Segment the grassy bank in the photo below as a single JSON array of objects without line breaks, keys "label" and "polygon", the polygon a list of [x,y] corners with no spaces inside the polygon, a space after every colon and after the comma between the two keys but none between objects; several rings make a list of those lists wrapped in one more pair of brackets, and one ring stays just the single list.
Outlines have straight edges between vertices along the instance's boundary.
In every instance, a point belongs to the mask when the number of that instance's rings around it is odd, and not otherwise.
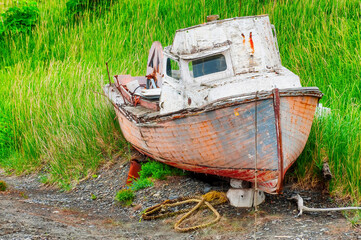
[{"label": "grassy bank", "polygon": [[66,0],[39,1],[39,21],[29,34],[4,34],[0,40],[0,80],[0,113],[1,165],[18,173],[42,169],[45,181],[56,182],[65,187],[90,174],[103,162],[109,160],[113,154],[124,149],[124,141],[119,134],[113,111],[107,100],[93,91],[101,92],[101,86],[107,82],[105,62],[109,60],[110,72],[114,74],[127,73],[144,76],[148,49],[153,41],[161,41],[164,46],[171,44],[175,30],[204,22],[207,15],[219,14],[221,18],[269,13],[271,22],[275,25],[283,64],[301,77],[303,86],[318,86],[325,95],[321,103],[333,109],[330,118],[319,119],[313,127],[310,140],[304,152],[297,163],[296,175],[302,179],[311,172],[313,176],[317,176],[324,157],[328,157],[335,178],[331,183],[331,191],[351,196],[355,200],[360,200],[361,124],[360,94],[361,84],[361,45],[360,21],[361,7],[359,1],[313,1],[309,0],[285,1],[241,1],[241,7],[239,1],[224,0],[212,1],[154,1],[148,0],[114,1],[110,8],[86,12],[80,17],[70,17],[66,12]]}]

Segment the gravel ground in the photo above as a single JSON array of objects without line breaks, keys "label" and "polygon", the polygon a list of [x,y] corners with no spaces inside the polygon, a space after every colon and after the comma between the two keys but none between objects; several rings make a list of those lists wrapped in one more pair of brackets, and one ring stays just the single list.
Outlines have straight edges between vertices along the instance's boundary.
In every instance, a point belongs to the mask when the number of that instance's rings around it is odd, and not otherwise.
[{"label": "gravel ground", "polygon": [[[334,207],[335,203],[328,195],[324,195],[319,192],[301,190],[295,191],[286,185],[283,195],[266,195],[266,201],[259,206],[259,211],[256,216],[258,224],[255,224],[255,214],[253,208],[236,208],[226,204],[215,207],[222,216],[221,221],[213,226],[187,233],[178,233],[173,230],[173,224],[179,217],[149,221],[140,221],[141,212],[146,208],[168,199],[174,199],[188,196],[201,195],[212,190],[227,191],[230,185],[227,181],[211,176],[191,174],[184,176],[174,176],[162,181],[156,181],[154,186],[137,192],[132,207],[123,207],[114,201],[114,197],[117,191],[123,188],[128,174],[129,164],[118,163],[100,170],[97,178],[91,178],[78,184],[76,188],[68,192],[64,192],[42,185],[36,175],[21,177],[7,176],[0,170],[0,180],[5,180],[10,187],[8,191],[0,193],[0,239],[255,239],[320,239],[361,239],[361,231],[359,227],[352,226],[343,216],[340,212],[324,213],[305,213],[299,218],[294,218],[297,214],[297,207],[295,203],[286,199],[295,193],[299,193],[304,199],[310,198],[304,204],[309,207]],[[211,220],[211,215],[201,211],[189,220],[193,222],[200,218]],[[95,200],[91,199],[92,194],[96,196]]]}]

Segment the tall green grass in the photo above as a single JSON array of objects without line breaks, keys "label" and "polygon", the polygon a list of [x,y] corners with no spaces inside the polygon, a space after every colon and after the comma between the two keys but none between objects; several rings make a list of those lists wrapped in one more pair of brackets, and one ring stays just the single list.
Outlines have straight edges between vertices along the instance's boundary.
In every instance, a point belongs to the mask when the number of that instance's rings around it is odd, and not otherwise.
[{"label": "tall green grass", "polygon": [[331,191],[349,195],[355,200],[360,200],[361,126],[360,92],[361,86],[361,41],[360,24],[361,6],[358,0],[330,0],[318,1],[310,0],[280,1],[258,0],[239,1],[225,0],[177,1],[136,0],[114,1],[111,7],[98,14],[87,11],[75,21],[68,17],[66,10],[66,0],[39,1],[40,21],[30,34],[4,35],[0,41],[0,109],[6,109],[1,113],[10,131],[3,133],[7,148],[0,147],[7,155],[0,160],[1,166],[19,173],[40,169],[46,173],[50,181],[59,183],[65,187],[90,173],[113,154],[123,148],[124,142],[119,133],[113,110],[106,99],[93,91],[101,92],[101,86],[107,82],[105,64],[108,60],[111,74],[122,74],[144,75],[148,49],[153,41],[161,41],[163,46],[170,45],[176,29],[206,22],[206,15],[219,14],[222,19],[242,15],[270,14],[271,22],[275,25],[283,64],[301,77],[303,86],[318,86],[325,95],[321,103],[333,109],[330,117],[317,120],[312,130],[310,140],[298,162],[297,174],[301,179],[311,166],[318,172],[322,161],[320,151],[321,146],[326,151],[335,177],[331,184]]}]

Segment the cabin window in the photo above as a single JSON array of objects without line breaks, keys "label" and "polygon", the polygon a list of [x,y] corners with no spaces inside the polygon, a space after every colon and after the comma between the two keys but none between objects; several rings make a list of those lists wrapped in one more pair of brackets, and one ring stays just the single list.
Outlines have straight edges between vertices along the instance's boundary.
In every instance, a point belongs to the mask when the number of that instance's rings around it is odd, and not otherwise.
[{"label": "cabin window", "polygon": [[220,54],[218,55],[212,56],[201,59],[196,60],[189,62],[189,69],[191,76],[195,78],[214,73],[225,71],[227,68],[225,57],[224,55]]},{"label": "cabin window", "polygon": [[166,73],[168,76],[173,78],[177,80],[181,79],[180,78],[180,72],[179,63],[176,61],[170,58],[167,59]]}]

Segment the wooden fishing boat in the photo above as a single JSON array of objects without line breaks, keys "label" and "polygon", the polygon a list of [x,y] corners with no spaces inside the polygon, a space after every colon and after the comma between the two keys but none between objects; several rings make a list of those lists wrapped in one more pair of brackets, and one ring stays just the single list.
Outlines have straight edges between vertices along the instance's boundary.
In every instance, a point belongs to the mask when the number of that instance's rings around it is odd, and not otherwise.
[{"label": "wooden fishing boat", "polygon": [[309,136],[317,104],[322,95],[317,87],[301,87],[299,77],[281,65],[275,31],[266,15],[212,21],[184,29],[177,30],[172,45],[164,48],[157,42],[153,43],[149,53],[147,65],[147,73],[145,77],[133,77],[129,75],[114,75],[114,83],[105,86],[104,91],[113,104],[124,136],[136,149],[156,160],[185,170],[216,175],[253,182],[257,181],[259,189],[269,193],[279,193],[282,189],[282,181],[286,172],[301,153]]}]

